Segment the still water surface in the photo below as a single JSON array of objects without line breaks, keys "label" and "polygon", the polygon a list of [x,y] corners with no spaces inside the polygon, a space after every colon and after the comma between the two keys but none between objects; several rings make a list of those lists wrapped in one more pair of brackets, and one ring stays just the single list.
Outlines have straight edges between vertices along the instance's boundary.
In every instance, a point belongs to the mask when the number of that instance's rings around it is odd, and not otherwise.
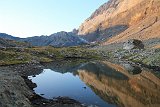
[{"label": "still water surface", "polygon": [[[31,81],[37,84],[37,87],[34,89],[36,93],[40,94],[44,94],[43,97],[50,99],[61,96],[62,97],[69,97],[87,105],[95,105],[99,107],[105,107],[128,106],[133,107],[137,106],[145,107],[156,106],[158,107],[160,103],[160,96],[159,98],[160,92],[158,91],[160,88],[160,82],[159,78],[154,75],[153,73],[146,71],[141,70],[141,68],[125,63],[121,64],[114,64],[109,62],[103,61],[94,61],[90,62],[80,63],[73,62],[69,62],[53,63],[45,65],[47,67],[41,73],[35,76],[28,76]],[[147,85],[152,85],[154,89],[150,88],[151,87]]]}]

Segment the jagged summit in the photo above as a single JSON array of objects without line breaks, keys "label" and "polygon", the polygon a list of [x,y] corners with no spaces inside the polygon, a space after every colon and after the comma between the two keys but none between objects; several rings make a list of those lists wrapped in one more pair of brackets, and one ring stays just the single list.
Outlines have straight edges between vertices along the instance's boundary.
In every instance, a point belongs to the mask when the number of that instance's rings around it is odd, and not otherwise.
[{"label": "jagged summit", "polygon": [[107,11],[110,13],[114,10],[113,9],[117,7],[120,2],[121,1],[123,0],[111,0],[109,1],[106,3],[105,3],[98,8],[88,19],[89,20],[90,20],[101,14],[102,14]]}]

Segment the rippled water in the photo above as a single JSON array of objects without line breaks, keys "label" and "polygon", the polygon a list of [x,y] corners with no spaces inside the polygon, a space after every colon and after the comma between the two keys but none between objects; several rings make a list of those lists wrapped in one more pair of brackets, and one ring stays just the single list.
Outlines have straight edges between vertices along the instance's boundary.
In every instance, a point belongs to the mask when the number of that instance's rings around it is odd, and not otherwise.
[{"label": "rippled water", "polygon": [[115,64],[105,61],[80,62],[70,61],[62,62],[52,63],[44,65],[46,69],[45,69],[39,74],[35,76],[28,76],[32,81],[37,84],[37,87],[33,90],[37,93],[46,98],[50,99],[61,96],[62,97],[69,97],[87,105],[95,105],[99,107],[107,107],[122,106],[129,107],[127,106],[134,107],[151,107],[153,106],[158,107],[160,104],[160,79],[150,72],[140,68],[136,66],[133,66],[127,63]]}]

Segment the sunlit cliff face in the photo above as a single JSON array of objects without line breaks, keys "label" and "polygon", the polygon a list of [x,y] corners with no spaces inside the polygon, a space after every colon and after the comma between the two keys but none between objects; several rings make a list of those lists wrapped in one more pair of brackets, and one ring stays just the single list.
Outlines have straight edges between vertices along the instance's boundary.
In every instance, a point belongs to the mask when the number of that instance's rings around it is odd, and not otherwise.
[{"label": "sunlit cliff face", "polygon": [[[151,39],[156,38],[160,38],[159,32],[160,30],[160,1],[158,0],[109,0],[109,2],[104,4],[100,7],[86,20],[82,23],[78,30],[78,34],[91,41],[98,41],[99,39],[105,41],[101,44],[104,45],[108,45],[114,43],[119,43],[124,42],[129,39],[135,39],[142,40],[142,41]],[[110,28],[115,28],[113,29],[107,30]],[[94,35],[98,35],[98,37],[96,36],[92,36]],[[124,25],[126,27],[123,29]],[[114,32],[116,31],[117,33]]]},{"label": "sunlit cliff face", "polygon": [[[93,69],[89,69],[89,67],[87,67],[87,65],[82,68],[78,70],[78,74],[82,81],[83,81],[98,95],[103,99],[108,102],[117,104],[118,106],[133,107],[156,107],[160,106],[160,79],[158,78],[150,72],[143,70],[142,70],[140,74],[133,75],[128,72],[123,66],[104,61],[105,62],[91,63],[93,64],[95,68]],[[110,73],[105,73],[103,72],[105,71],[101,71],[102,66],[101,66],[100,67],[98,63],[102,63],[100,65],[104,65],[103,66],[103,68],[108,67],[112,68],[105,72],[119,72],[116,74],[120,75],[120,74],[124,76],[119,76],[123,78],[117,78],[114,73],[111,73],[115,76],[109,75],[108,74]],[[112,70],[114,71],[109,71]]]}]

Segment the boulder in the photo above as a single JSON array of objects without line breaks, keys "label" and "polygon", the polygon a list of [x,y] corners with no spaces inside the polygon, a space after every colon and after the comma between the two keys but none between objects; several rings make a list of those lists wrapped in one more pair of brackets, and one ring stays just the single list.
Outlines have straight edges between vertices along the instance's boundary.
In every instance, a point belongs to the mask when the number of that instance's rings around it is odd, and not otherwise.
[{"label": "boulder", "polygon": [[140,67],[132,65],[128,63],[123,63],[122,65],[128,72],[129,73],[133,75],[140,74],[142,71]]},{"label": "boulder", "polygon": [[126,40],[128,41],[124,42],[123,47],[123,49],[127,50],[136,49],[144,49],[144,43],[143,45],[142,41],[134,39],[130,39],[132,40]]}]

